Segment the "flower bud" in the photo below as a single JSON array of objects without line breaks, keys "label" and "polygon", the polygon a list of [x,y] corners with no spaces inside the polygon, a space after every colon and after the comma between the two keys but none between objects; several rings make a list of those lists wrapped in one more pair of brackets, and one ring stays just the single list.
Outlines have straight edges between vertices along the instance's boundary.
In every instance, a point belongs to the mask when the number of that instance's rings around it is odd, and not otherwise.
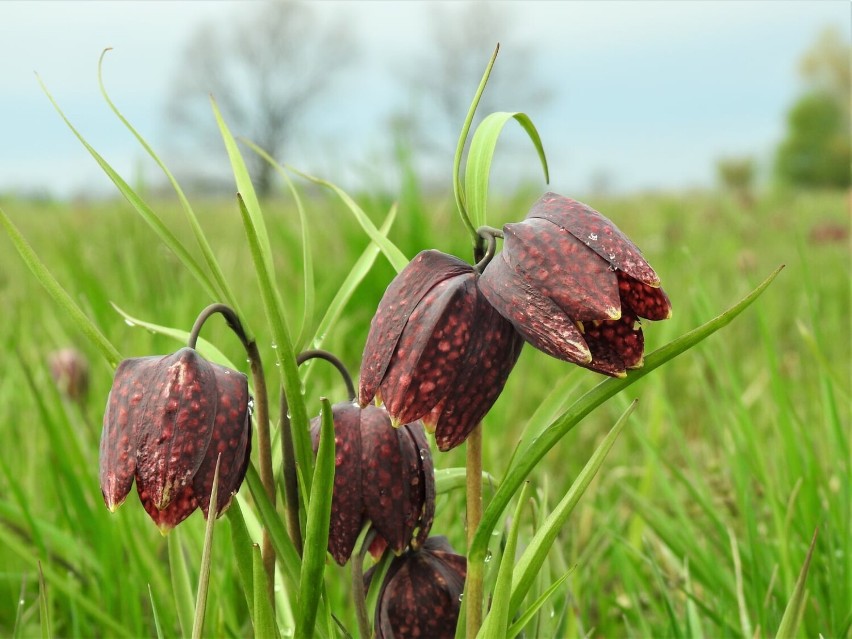
[{"label": "flower bud", "polygon": [[89,364],[85,355],[74,348],[65,348],[52,352],[48,357],[49,368],[54,382],[62,395],[73,401],[84,402],[87,395],[89,384]]}]

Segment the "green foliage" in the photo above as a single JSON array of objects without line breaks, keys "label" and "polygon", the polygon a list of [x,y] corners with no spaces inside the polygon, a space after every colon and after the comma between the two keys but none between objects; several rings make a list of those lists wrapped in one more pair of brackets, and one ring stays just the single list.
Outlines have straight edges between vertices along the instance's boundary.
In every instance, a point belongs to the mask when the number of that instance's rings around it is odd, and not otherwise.
[{"label": "green foliage", "polygon": [[776,158],[776,172],[782,181],[798,186],[812,188],[844,188],[852,185],[852,143],[850,139],[850,124],[848,115],[831,95],[823,93],[813,93],[799,99],[788,114],[788,133],[778,150]]}]

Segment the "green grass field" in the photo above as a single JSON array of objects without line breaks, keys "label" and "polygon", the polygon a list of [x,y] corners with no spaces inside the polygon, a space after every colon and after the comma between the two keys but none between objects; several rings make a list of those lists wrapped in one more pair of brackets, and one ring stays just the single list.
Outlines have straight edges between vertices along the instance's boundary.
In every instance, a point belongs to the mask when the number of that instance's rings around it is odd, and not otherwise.
[{"label": "green grass field", "polygon": [[[852,637],[852,512],[850,508],[850,260],[848,235],[831,240],[818,232],[829,224],[849,229],[848,193],[778,193],[762,196],[749,209],[719,194],[696,193],[587,200],[635,240],[660,276],[675,308],[672,320],[645,325],[646,351],[652,351],[716,315],[742,298],[782,263],[787,266],[757,302],[729,326],[629,388],[589,415],[548,454],[531,474],[531,497],[520,522],[521,549],[565,492],[601,440],[633,398],[640,401],[620,438],[558,537],[533,590],[536,595],[568,570],[568,578],[525,628],[526,637],[775,637],[814,534],[818,530],[797,637]],[[98,486],[98,439],[113,369],[32,276],[6,234],[0,234],[0,369],[0,612],[0,636],[42,636],[47,618],[54,636],[156,636],[181,634],[167,543],[132,496],[114,515],[104,508]],[[213,301],[124,200],[90,204],[5,200],[0,205],[63,287],[125,357],[173,352],[181,343],[125,322],[113,305],[142,320],[188,331],[197,312]],[[484,468],[499,480],[532,415],[545,420],[601,380],[595,374],[552,359],[527,346],[500,399],[484,422]],[[274,378],[272,343],[236,201],[193,201],[193,206]],[[317,289],[313,328],[369,241],[339,199],[309,189],[307,201]],[[424,199],[404,194],[390,238],[408,256],[431,247],[469,259],[466,237],[449,196]],[[211,636],[251,636],[249,610],[238,579],[227,517],[217,522],[206,628]],[[264,203],[278,286],[292,333],[299,328],[304,306],[298,215],[290,199]],[[381,255],[324,341],[356,374],[370,319],[394,271]],[[80,406],[60,398],[45,363],[51,350],[76,345],[91,361],[91,389]],[[446,535],[460,552],[465,548],[463,489],[441,494],[432,533]],[[183,552],[193,589],[201,554],[204,520],[197,512],[170,536]],[[350,632],[356,632],[346,573],[330,561],[325,580],[330,607]],[[317,414],[320,396],[342,401],[346,391],[331,370],[316,365],[304,383],[308,411]],[[493,195],[489,221],[494,226],[521,219],[540,193],[530,190],[502,199]],[[168,199],[151,204],[186,246],[195,246],[176,201]],[[205,337],[246,370],[238,341],[216,320],[205,329]],[[378,225],[390,209],[391,196],[352,194]],[[463,448],[435,457],[437,469],[464,466]],[[507,523],[491,541],[496,556],[505,540]],[[292,627],[286,607],[278,606],[280,628]],[[39,565],[46,595],[40,603]]]}]

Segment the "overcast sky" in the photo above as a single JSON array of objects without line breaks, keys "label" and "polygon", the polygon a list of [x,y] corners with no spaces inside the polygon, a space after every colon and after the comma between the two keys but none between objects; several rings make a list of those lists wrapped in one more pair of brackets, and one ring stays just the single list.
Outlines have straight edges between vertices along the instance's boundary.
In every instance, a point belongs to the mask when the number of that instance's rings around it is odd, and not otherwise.
[{"label": "overcast sky", "polygon": [[[528,111],[541,134],[550,163],[553,189],[568,193],[588,188],[596,176],[604,175],[619,190],[713,185],[715,160],[722,156],[752,154],[767,163],[784,130],[784,114],[802,87],[796,72],[798,60],[824,27],[835,26],[849,39],[851,3],[845,0],[791,2],[509,2],[511,33],[494,33],[494,41],[504,41],[501,59],[512,55],[512,42],[534,47],[534,72],[553,92],[548,104],[507,104],[503,109]],[[61,195],[108,192],[111,184],[51,108],[35,77],[36,71],[73,122],[118,171],[130,179],[143,154],[103,104],[97,84],[97,60],[103,48],[111,47],[104,74],[112,99],[169,162],[169,132],[164,115],[166,99],[183,46],[200,23],[210,20],[226,25],[248,9],[244,2],[0,2],[0,191],[32,192],[44,188]],[[357,61],[328,93],[285,160],[335,181],[357,181],[358,172],[339,176],[343,166],[362,166],[388,145],[387,116],[412,100],[404,78],[406,60],[421,60],[433,40],[428,16],[435,2],[333,2],[313,2],[321,20],[344,13],[360,52]],[[529,178],[538,177],[534,153],[527,149]],[[483,66],[491,51],[481,51]]]}]

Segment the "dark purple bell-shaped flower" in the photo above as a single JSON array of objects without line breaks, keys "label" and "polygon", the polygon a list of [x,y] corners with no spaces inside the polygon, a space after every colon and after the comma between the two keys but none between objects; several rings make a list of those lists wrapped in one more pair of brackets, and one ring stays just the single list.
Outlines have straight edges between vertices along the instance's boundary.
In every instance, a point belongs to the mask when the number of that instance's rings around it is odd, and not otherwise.
[{"label": "dark purple bell-shaped flower", "polygon": [[[427,538],[435,513],[435,487],[433,462],[422,424],[418,422],[408,423],[395,429],[385,408],[370,405],[362,408],[352,402],[342,402],[332,407],[336,447],[335,472],[328,549],[338,564],[344,565],[351,555],[358,536],[365,522],[369,519],[380,538],[398,555],[409,546],[419,547]],[[316,417],[312,422],[311,432],[315,452],[318,445],[320,422]]]},{"label": "dark purple bell-shaped flower", "polygon": [[523,222],[504,225],[504,250],[489,263],[479,281],[482,294],[533,346],[555,357],[613,376],[624,376],[626,369],[642,367],[644,340],[639,319],[661,320],[671,317],[671,306],[658,277],[637,248],[611,221],[586,205],[553,193],[546,193],[532,208]]},{"label": "dark purple bell-shaped flower", "polygon": [[375,397],[379,397],[396,423],[404,423],[422,419],[428,430],[434,432],[439,449],[445,451],[461,444],[494,404],[519,356],[523,341],[511,325],[488,302],[478,288],[479,273],[472,266],[450,255],[430,250],[419,253],[388,286],[372,321],[362,360],[359,395],[360,404],[366,407]]},{"label": "dark purple bell-shaped flower", "polygon": [[[381,587],[377,601],[374,620],[375,639],[406,639],[410,638],[453,639],[457,625],[466,573],[466,558],[455,553],[445,537],[437,536],[429,538],[419,550],[413,550],[393,559]],[[368,582],[372,577],[372,569],[364,576]]]},{"label": "dark purple bell-shaped flower", "polygon": [[184,348],[171,355],[126,359],[118,365],[107,403],[100,446],[100,484],[105,503],[112,512],[124,501],[135,478],[140,499],[146,511],[162,531],[167,531],[185,519],[200,505],[207,518],[217,458],[221,455],[216,513],[221,514],[243,481],[249,460],[251,431],[250,400],[246,375],[207,361],[192,348]]}]

